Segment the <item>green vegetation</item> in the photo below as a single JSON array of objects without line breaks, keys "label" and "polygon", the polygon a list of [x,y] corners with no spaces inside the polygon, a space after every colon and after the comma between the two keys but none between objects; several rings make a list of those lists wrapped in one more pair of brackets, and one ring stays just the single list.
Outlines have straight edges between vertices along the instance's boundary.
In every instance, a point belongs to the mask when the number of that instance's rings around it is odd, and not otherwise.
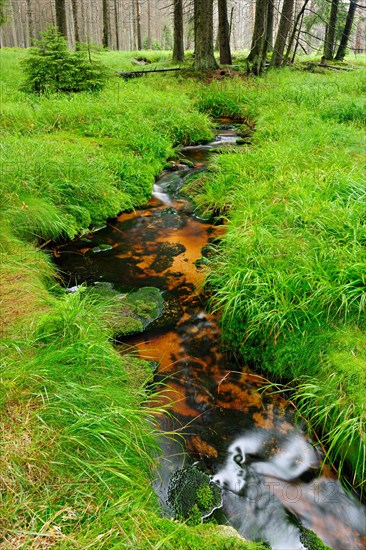
[{"label": "green vegetation", "polygon": [[207,141],[212,135],[207,118],[193,109],[191,99],[181,91],[178,84],[169,80],[161,82],[153,76],[150,80],[127,83],[115,76],[103,93],[54,94],[47,97],[36,97],[19,91],[22,75],[18,62],[26,56],[25,52],[4,50],[1,55],[4,78],[2,86],[2,123],[3,139],[2,162],[2,187],[6,198],[2,207],[2,219],[10,221],[18,236],[28,240],[56,238],[60,236],[72,237],[82,229],[98,225],[123,210],[145,203],[150,196],[154,179],[160,172],[167,158],[174,153],[174,144]]},{"label": "green vegetation", "polygon": [[201,471],[194,465],[189,467],[181,469],[174,473],[170,481],[168,492],[168,503],[175,518],[184,521],[186,520],[189,525],[196,525],[202,523],[203,519],[207,517],[217,508],[222,504],[222,496],[221,489],[212,482],[209,475]]},{"label": "green vegetation", "polygon": [[[143,203],[150,196],[154,179],[177,144],[209,139],[212,135],[207,117],[195,110],[192,101],[174,81],[153,78],[149,81],[128,83],[112,78],[102,92],[35,96],[21,91],[23,80],[20,64],[26,52],[2,50],[2,114],[1,297],[2,314],[1,327],[0,402],[1,447],[0,468],[0,546],[6,548],[38,548],[44,545],[60,548],[124,548],[208,549],[253,549],[261,547],[220,533],[218,528],[207,526],[191,528],[160,517],[158,505],[150,483],[157,451],[154,418],[160,411],[142,406],[146,401],[145,384],[152,379],[149,364],[128,355],[119,355],[111,344],[114,310],[110,302],[82,289],[74,294],[66,294],[55,282],[56,273],[46,255],[37,248],[42,241],[72,236],[127,208]],[[154,312],[155,304],[136,299],[134,306],[142,320]],[[103,54],[105,60],[117,64],[118,54]],[[118,56],[123,65],[130,54]]]},{"label": "green vegetation", "polygon": [[25,91],[39,94],[44,93],[67,92],[98,91],[102,89],[106,83],[108,73],[106,65],[99,63],[91,58],[91,52],[82,49],[72,52],[68,48],[66,39],[58,31],[56,27],[49,27],[45,32],[41,33],[42,39],[35,41],[35,46],[30,51],[23,64],[27,78],[24,87]]},{"label": "green vegetation", "polygon": [[[1,323],[0,408],[1,412],[0,505],[0,546],[32,548],[44,543],[59,548],[106,548],[227,549],[258,549],[262,546],[234,538],[212,525],[187,526],[161,517],[150,482],[157,450],[153,418],[162,411],[146,407],[145,384],[152,379],[149,365],[129,355],[119,355],[112,346],[116,310],[111,301],[83,289],[68,295],[56,283],[57,275],[46,255],[36,247],[50,239],[70,238],[122,211],[147,202],[154,180],[177,145],[204,141],[213,137],[207,114],[233,116],[254,121],[258,130],[252,135],[253,146],[218,156],[209,173],[191,183],[199,209],[228,218],[227,232],[214,258],[208,254],[212,271],[208,281],[214,292],[213,307],[222,312],[226,338],[247,359],[282,377],[299,380],[293,388],[300,409],[324,435],[331,456],[351,463],[357,486],[364,477],[364,448],[365,343],[364,334],[365,278],[364,227],[365,193],[361,166],[364,83],[359,73],[340,74],[272,73],[260,80],[251,79],[201,85],[197,81],[155,75],[128,83],[112,76],[102,91],[35,95],[22,92],[24,80],[20,65],[27,52],[2,50],[2,109],[1,302],[3,318]],[[160,309],[159,299],[134,297],[128,308],[122,332],[140,329]],[[111,71],[132,69],[131,54],[101,53]],[[198,488],[197,512],[211,504],[211,495]],[[151,62],[169,63],[167,52],[148,52]]]},{"label": "green vegetation", "polygon": [[319,539],[315,533],[310,530],[300,526],[301,533],[300,540],[307,550],[331,550],[331,548],[326,545]]},{"label": "green vegetation", "polygon": [[209,172],[189,184],[189,191],[194,197],[199,209],[209,213],[219,213],[227,222],[227,229],[215,256],[207,261],[211,269],[207,282],[213,291],[212,308],[221,314],[225,337],[233,348],[240,350],[245,360],[287,380],[297,379],[297,388],[293,392],[301,411],[323,435],[331,460],[340,460],[341,471],[345,461],[351,464],[355,484],[362,491],[365,478],[365,370],[366,238],[364,218],[366,208],[363,131],[366,109],[364,94],[366,84],[362,72],[315,74],[286,70],[280,73],[271,72],[261,79],[225,83],[230,95],[239,87],[246,114],[256,121],[256,131],[252,137],[253,145],[215,158]]}]

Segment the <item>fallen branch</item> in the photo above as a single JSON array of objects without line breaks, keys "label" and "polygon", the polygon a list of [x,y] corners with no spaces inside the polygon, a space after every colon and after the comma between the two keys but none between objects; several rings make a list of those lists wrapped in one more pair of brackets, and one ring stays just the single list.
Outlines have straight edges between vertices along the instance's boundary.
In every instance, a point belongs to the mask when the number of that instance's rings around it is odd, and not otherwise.
[{"label": "fallen branch", "polygon": [[128,79],[140,77],[146,74],[151,73],[157,73],[175,71],[179,71],[183,68],[179,67],[177,68],[169,68],[161,69],[143,70],[138,71],[122,72],[117,72],[116,74],[118,75],[122,78],[128,80]]}]

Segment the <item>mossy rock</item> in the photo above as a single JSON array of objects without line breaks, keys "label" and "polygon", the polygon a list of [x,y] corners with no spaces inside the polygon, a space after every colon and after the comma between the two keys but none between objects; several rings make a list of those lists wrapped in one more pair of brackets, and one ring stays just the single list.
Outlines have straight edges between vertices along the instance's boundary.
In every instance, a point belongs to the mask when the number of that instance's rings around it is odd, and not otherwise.
[{"label": "mossy rock", "polygon": [[111,306],[107,315],[107,320],[112,330],[114,337],[125,336],[142,332],[154,321],[161,316],[164,309],[164,300],[161,291],[154,287],[143,287],[129,294],[123,294],[114,289],[110,283],[104,283],[94,287],[89,288],[88,292],[93,294],[97,300],[104,301],[105,303],[110,302]]},{"label": "mossy rock", "polygon": [[300,540],[304,546],[308,550],[332,550],[332,548],[324,544],[314,532],[300,525],[300,530],[301,532],[300,536]]},{"label": "mossy rock", "polygon": [[92,248],[88,253],[89,254],[96,254],[113,250],[113,248],[111,245],[107,244],[101,244],[97,246]]},{"label": "mossy rock", "polygon": [[185,521],[189,524],[194,525],[201,523],[204,519],[208,517],[218,508],[222,507],[222,494],[221,490],[217,485],[213,483],[209,475],[203,472],[194,465],[179,470],[173,474],[169,482],[167,503],[175,519]]}]

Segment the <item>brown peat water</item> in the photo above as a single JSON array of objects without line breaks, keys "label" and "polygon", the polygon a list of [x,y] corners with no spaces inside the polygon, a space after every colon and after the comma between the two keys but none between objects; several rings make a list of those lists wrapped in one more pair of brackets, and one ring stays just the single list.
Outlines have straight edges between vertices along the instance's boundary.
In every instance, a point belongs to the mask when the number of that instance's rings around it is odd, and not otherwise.
[{"label": "brown peat water", "polygon": [[235,145],[237,137],[233,124],[220,128],[213,143],[188,147],[180,151],[181,158],[193,163],[192,168],[179,163],[174,171],[164,171],[154,186],[152,198],[146,206],[133,212],[123,213],[99,230],[56,249],[56,261],[69,286],[107,284],[121,292],[133,291],[143,287],[155,287],[164,292],[167,322],[153,324],[140,334],[123,338],[129,349],[135,349],[139,357],[158,363],[155,380],[160,386],[160,404],[165,405],[171,414],[161,419],[161,457],[155,483],[163,512],[166,508],[168,486],[172,473],[195,462],[223,489],[223,504],[217,520],[233,526],[246,538],[265,541],[275,550],[296,550],[304,548],[300,538],[299,524],[311,529],[328,545],[337,550],[362,550],[366,542],[365,511],[358,500],[345,492],[332,469],[322,463],[322,452],[305,434],[304,426],[296,425],[293,406],[279,395],[261,391],[267,381],[241,364],[223,349],[219,327],[214,317],[206,311],[204,291],[200,288],[206,276],[201,261],[202,249],[224,232],[225,227],[197,218],[189,200],[179,192],[188,177],[205,169],[214,148]]}]

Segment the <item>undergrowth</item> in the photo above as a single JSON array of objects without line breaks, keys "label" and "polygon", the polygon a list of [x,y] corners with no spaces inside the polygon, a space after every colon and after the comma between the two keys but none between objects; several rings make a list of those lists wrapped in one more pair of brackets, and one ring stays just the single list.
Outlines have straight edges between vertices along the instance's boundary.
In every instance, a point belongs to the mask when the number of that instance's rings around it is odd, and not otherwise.
[{"label": "undergrowth", "polygon": [[216,157],[208,172],[189,185],[189,191],[201,211],[218,214],[227,221],[226,232],[214,256],[210,256],[208,283],[213,292],[212,308],[221,314],[224,336],[231,347],[240,350],[245,360],[270,372],[275,376],[296,381],[296,394],[302,412],[323,435],[331,460],[338,460],[340,474],[346,463],[351,466],[353,481],[360,491],[364,491],[366,363],[365,331],[366,279],[365,229],[366,193],[364,181],[364,126],[366,109],[364,95],[366,84],[363,73],[357,71],[344,74],[309,74],[287,70],[280,72],[271,72],[262,78],[225,83],[232,98],[238,86],[246,115],[255,121],[256,127],[251,146]]},{"label": "undergrowth", "polygon": [[33,232],[36,239],[54,239],[60,236],[71,238],[82,229],[98,225],[121,211],[145,203],[150,197],[155,177],[159,174],[167,158],[173,154],[175,145],[208,140],[212,137],[208,118],[193,108],[192,99],[171,79],[162,83],[153,75],[149,80],[126,82],[116,76],[112,77],[106,89],[101,93],[53,94],[46,97],[38,97],[20,92],[22,75],[19,63],[27,54],[22,51],[3,50],[2,57],[4,80],[2,84],[2,119],[1,126],[3,134],[2,163],[2,191],[5,196],[1,211],[3,219],[16,220],[14,227],[19,236],[30,240]]},{"label": "undergrowth", "polygon": [[[127,83],[114,76],[103,92],[35,97],[21,92],[22,75],[19,62],[27,54],[23,51],[2,50],[2,129],[1,281],[0,296],[3,316],[1,320],[0,407],[1,456],[0,461],[0,545],[3,549],[52,547],[63,548],[100,548],[233,549],[253,549],[262,547],[223,534],[214,526],[189,527],[160,517],[157,501],[150,483],[158,450],[155,437],[157,408],[147,407],[146,383],[151,381],[151,370],[148,364],[131,355],[120,356],[111,345],[113,309],[108,301],[102,303],[82,289],[74,294],[68,294],[57,285],[57,276],[46,254],[37,248],[43,241],[70,237],[115,215],[120,211],[144,203],[150,197],[154,179],[177,144],[209,140],[212,136],[208,117],[195,110],[192,100],[174,80],[153,77],[148,81]],[[100,58],[114,69],[132,68],[129,54],[102,54]],[[149,57],[166,58],[166,53],[152,52]]]}]

